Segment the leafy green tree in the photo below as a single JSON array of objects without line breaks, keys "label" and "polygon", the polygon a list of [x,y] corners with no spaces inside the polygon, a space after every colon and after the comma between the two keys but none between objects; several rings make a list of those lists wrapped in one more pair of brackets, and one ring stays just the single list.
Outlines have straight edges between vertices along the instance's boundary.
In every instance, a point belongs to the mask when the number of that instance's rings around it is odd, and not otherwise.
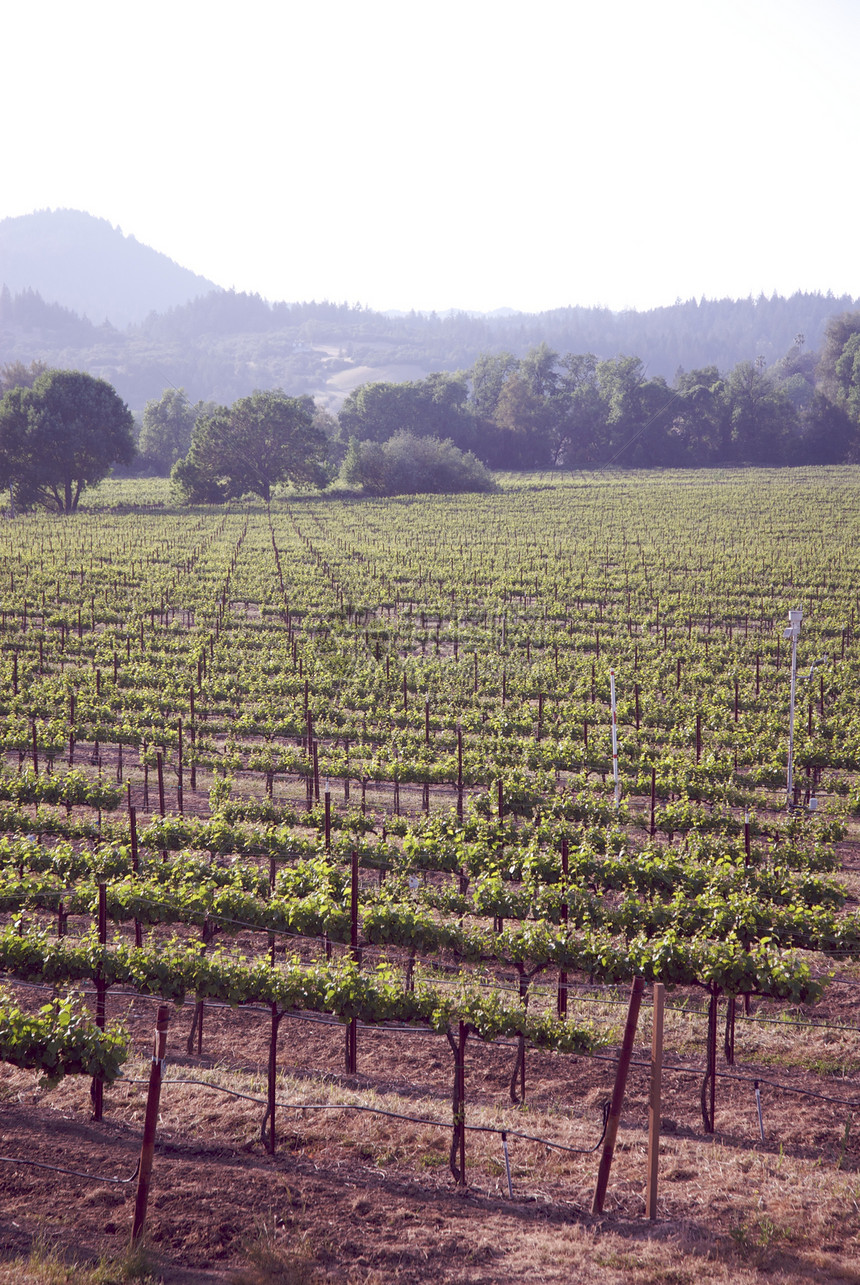
[{"label": "leafy green tree", "polygon": [[462,445],[471,440],[473,433],[472,420],[467,408],[467,390],[465,376],[443,372],[430,374],[425,380],[404,383],[374,382],[360,386],[345,399],[339,415],[341,437],[384,442],[399,432],[406,431],[416,435],[449,438]]},{"label": "leafy green tree", "polygon": [[598,455],[602,464],[623,467],[650,467],[669,464],[671,460],[671,446],[669,435],[673,394],[661,376],[647,381],[642,360],[633,356],[621,356],[598,362],[595,372],[598,388],[605,407],[606,418]]},{"label": "leafy green tree", "polygon": [[379,381],[374,381],[358,387],[345,399],[338,416],[341,434],[344,438],[380,442],[387,440],[396,432],[408,426],[408,422],[411,418],[411,395],[408,385]]},{"label": "leafy green tree", "polygon": [[555,444],[555,463],[568,467],[585,467],[600,462],[600,450],[601,438],[607,415],[606,405],[596,375],[598,360],[593,353],[579,355],[569,354],[560,360],[561,369],[556,389]]},{"label": "leafy green tree", "polygon": [[478,357],[470,374],[471,382],[471,400],[474,413],[479,421],[494,421],[497,407],[503,386],[508,378],[519,370],[520,364],[519,359],[509,352],[498,354],[483,353]]},{"label": "leafy green tree", "polygon": [[777,385],[767,372],[750,362],[741,362],[733,370],[728,378],[727,393],[731,416],[733,457],[740,462],[775,465],[787,463],[792,457],[795,442],[799,436],[799,425],[797,413],[787,393]]},{"label": "leafy green tree", "polygon": [[548,400],[534,391],[524,373],[518,371],[510,374],[502,386],[494,415],[494,424],[504,435],[504,461],[508,467],[519,468],[542,467],[550,463],[552,458],[552,409]]},{"label": "leafy green tree", "polygon": [[129,464],[134,456],[133,416],[110,384],[81,371],[51,370],[39,375],[31,388],[18,386],[5,393],[0,404],[0,485],[10,487],[16,505],[25,508],[40,504],[59,513],[76,512],[82,492],[104,480],[114,464]]},{"label": "leafy green tree", "polygon": [[323,486],[328,480],[326,469],[327,445],[325,433],[315,422],[315,405],[310,397],[291,397],[280,390],[255,393],[198,420],[194,427],[189,454],[174,466],[171,476],[189,502],[222,502],[248,493],[257,494],[268,503],[274,485],[288,481],[298,485]]},{"label": "leafy green tree", "polygon": [[142,466],[153,470],[160,475],[168,475],[173,465],[187,454],[190,448],[194,425],[203,412],[215,410],[214,406],[205,407],[203,403],[191,404],[183,388],[167,388],[159,399],[153,399],[147,402],[144,410],[139,445]]},{"label": "leafy green tree", "polygon": [[558,386],[559,378],[558,365],[560,356],[545,342],[541,342],[539,345],[530,349],[520,364],[520,372],[526,380],[533,394],[541,399],[550,399],[554,394]]},{"label": "leafy green tree", "polygon": [[39,360],[33,360],[28,367],[19,360],[0,366],[0,395],[16,387],[31,387],[39,376],[47,372],[49,368],[47,364]]},{"label": "leafy green tree", "polygon": [[669,436],[676,455],[675,463],[695,466],[727,461],[731,458],[731,414],[727,393],[727,385],[716,366],[709,366],[687,372],[680,372],[676,378],[675,389],[678,395],[672,409],[672,421]]},{"label": "leafy green tree", "polygon": [[839,394],[838,401],[854,424],[860,425],[860,332],[851,335],[845,344],[835,366],[835,372],[838,382]]},{"label": "leafy green tree", "polygon": [[846,312],[833,317],[827,325],[824,342],[817,371],[818,384],[822,392],[834,405],[846,409],[852,393],[852,387],[856,391],[860,370],[856,368],[854,359],[860,334],[860,312]]}]

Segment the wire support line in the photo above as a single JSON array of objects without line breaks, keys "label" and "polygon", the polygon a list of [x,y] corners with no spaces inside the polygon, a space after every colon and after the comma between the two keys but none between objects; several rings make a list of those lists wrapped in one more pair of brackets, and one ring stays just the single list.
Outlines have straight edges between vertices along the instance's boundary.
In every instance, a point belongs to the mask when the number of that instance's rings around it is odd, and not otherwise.
[{"label": "wire support line", "polygon": [[[331,946],[348,953],[351,949],[347,942],[339,942],[326,935],[315,935],[253,924],[212,913],[205,912],[206,919],[243,930],[288,938],[292,940]],[[860,986],[860,981],[832,977],[828,974],[814,975],[814,980],[851,986]],[[360,948],[366,954],[401,948],[394,943],[385,944],[367,943]],[[572,997],[583,1002],[603,1003],[618,1006],[628,1003],[624,998],[599,1000],[580,995]],[[494,989],[519,994],[517,985],[500,981],[492,984]],[[458,978],[434,977],[433,982],[440,985],[459,985]],[[146,898],[140,898],[140,903],[158,907],[166,907],[170,904]],[[744,1021],[778,1022],[779,1019],[754,1018],[743,1016]],[[88,934],[66,934],[70,940],[83,940]],[[189,926],[194,925],[194,920],[179,919],[172,922]],[[689,1009],[666,1006],[668,1011],[690,1013]],[[841,952],[848,958],[857,960],[856,952]],[[840,1027],[827,1028],[849,1031],[860,1028]],[[541,987],[540,982],[533,987],[533,993],[538,993]],[[489,955],[481,958],[487,961],[496,957]],[[817,1024],[810,1022],[810,1026],[817,1028]],[[835,956],[839,952],[827,952]],[[574,989],[569,986],[568,994]],[[242,956],[234,955],[238,960]]]},{"label": "wire support line", "polygon": [[37,1161],[14,1157],[0,1156],[0,1162],[29,1166],[90,1180],[119,1185],[127,1185],[133,1182],[139,1174],[140,1161],[136,1166],[131,1176],[127,1178],[109,1177],[82,1172]]},{"label": "wire support line", "polygon": [[[805,1029],[860,1034],[860,1027],[820,1022],[787,1020],[780,1018],[755,1017],[737,1013],[736,1021],[749,1024],[770,1024],[785,1029]],[[367,1031],[396,1032],[420,1035],[434,1035],[432,1030],[396,1023],[363,1023],[359,1020],[358,1027]],[[213,999],[204,998],[207,1009],[237,1011],[270,1015],[270,1008],[248,1003],[237,1006]],[[150,993],[124,990],[112,987],[109,993],[112,998],[132,1001],[139,1000],[160,1003],[165,1002],[162,995]],[[334,1026],[344,1026],[338,1018],[297,1011],[286,1011],[284,1017]],[[568,987],[570,1003],[591,1003],[609,1006],[626,1006],[627,1000],[611,1000],[571,993],[574,988]],[[707,1020],[707,1011],[667,1005],[665,1011]],[[53,991],[57,988],[53,983],[30,982],[13,977],[14,985],[22,988]],[[457,985],[457,979],[434,978],[437,984]],[[492,989],[518,992],[516,986],[500,984]],[[514,1041],[489,1041],[496,1046],[515,1047]],[[90,994],[90,988],[82,984],[81,989]],[[533,994],[537,996],[538,988],[532,987]],[[651,1007],[647,1002],[642,1005],[646,1010]],[[188,1002],[199,1002],[190,996]]]},{"label": "wire support line", "polygon": [[[860,1107],[860,1099],[840,1098],[822,1094],[815,1091],[781,1083],[755,1075],[745,1075],[734,1072],[716,1071],[716,1078],[761,1086],[765,1085],[779,1091],[815,1099],[850,1108]],[[671,1073],[701,1077],[703,1073],[702,1067],[687,1067],[664,1062],[662,1069],[664,1073]],[[594,1060],[615,1063],[620,1059],[608,1055],[590,1054]],[[652,1062],[632,1059],[630,1065],[650,1070]]]},{"label": "wire support line", "polygon": [[[447,1130],[452,1127],[452,1123],[408,1115],[380,1108],[354,1103],[299,1103],[275,1102],[276,1108],[283,1110],[345,1110],[380,1115],[385,1117]],[[594,1146],[589,1148],[578,1148],[552,1141],[506,1127],[464,1124],[465,1129],[474,1132],[509,1136],[536,1143],[552,1149],[579,1154],[591,1154],[601,1145],[607,1128],[609,1111],[608,1102],[603,1104],[603,1126],[600,1138]],[[172,1086],[195,1086],[220,1092],[226,1095],[267,1106],[267,1100],[261,1097],[243,1093],[201,1080],[193,1079],[165,1077],[162,1082],[162,1089]],[[123,1083],[142,1084],[148,1081],[135,1079],[122,1080]]]}]

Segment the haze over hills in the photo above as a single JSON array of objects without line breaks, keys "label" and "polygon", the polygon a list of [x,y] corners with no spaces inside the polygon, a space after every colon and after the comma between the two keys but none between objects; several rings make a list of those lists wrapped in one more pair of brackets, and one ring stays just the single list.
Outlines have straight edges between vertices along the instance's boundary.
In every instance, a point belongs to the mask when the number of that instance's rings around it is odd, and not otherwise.
[{"label": "haze over hills", "polygon": [[38,292],[46,302],[57,303],[98,325],[107,321],[119,329],[144,320],[151,312],[161,312],[218,288],[213,282],[182,267],[165,255],[141,243],[107,221],[74,209],[44,210],[0,221],[0,284],[5,284],[13,294],[28,289]]},{"label": "haze over hills", "polygon": [[0,222],[0,363],[40,359],[52,365],[87,370],[110,381],[135,411],[170,385],[184,387],[190,399],[228,403],[258,388],[281,387],[291,394],[311,394],[335,412],[352,389],[365,382],[418,380],[433,371],[469,369],[482,353],[510,352],[519,357],[543,342],[559,353],[595,353],[600,359],[631,354],[641,358],[648,375],[673,380],[677,372],[713,365],[725,372],[741,361],[775,362],[800,340],[808,352],[817,349],[831,316],[860,308],[860,299],[812,293],[739,300],[690,300],[643,312],[572,306],[532,315],[503,308],[495,313],[383,314],[363,307],[325,302],[268,303],[259,297],[221,289],[100,219],[77,210],[45,211]]}]

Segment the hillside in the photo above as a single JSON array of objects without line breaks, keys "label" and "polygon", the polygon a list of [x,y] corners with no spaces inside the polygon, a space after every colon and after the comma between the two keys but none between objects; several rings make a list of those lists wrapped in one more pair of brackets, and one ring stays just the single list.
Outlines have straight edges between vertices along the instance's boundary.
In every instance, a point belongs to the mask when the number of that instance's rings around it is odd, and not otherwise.
[{"label": "hillside", "polygon": [[6,285],[13,294],[28,289],[38,292],[46,302],[59,304],[99,325],[106,320],[119,329],[143,320],[150,312],[160,312],[217,288],[214,283],[178,265],[167,256],[137,241],[106,221],[78,210],[46,210],[0,221],[0,284]]}]

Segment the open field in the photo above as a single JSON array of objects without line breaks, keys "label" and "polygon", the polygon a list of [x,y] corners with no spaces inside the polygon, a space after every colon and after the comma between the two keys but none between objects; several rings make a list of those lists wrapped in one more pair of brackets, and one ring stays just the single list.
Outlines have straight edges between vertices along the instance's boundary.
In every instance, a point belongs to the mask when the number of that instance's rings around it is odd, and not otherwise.
[{"label": "open field", "polygon": [[[174,510],[160,484],[111,484],[76,518],[23,517],[0,530],[1,959],[9,1004],[34,1012],[57,986],[76,985],[132,1038],[122,1078],[104,1088],[104,1119],[91,1121],[90,1079],[75,1075],[42,1090],[30,1071],[4,1065],[0,1074],[0,1280],[114,1280],[145,1269],[168,1280],[325,1281],[860,1281],[858,962],[860,958],[860,721],[858,717],[860,469],[510,478],[502,495],[346,502],[304,497],[221,510]],[[138,1157],[157,996],[174,999],[146,1238],[148,1267],[126,1258],[135,1183],[105,1184],[76,1174],[130,1177]],[[604,1211],[591,1213],[602,1139],[632,978],[645,977],[645,994]],[[645,1195],[653,981],[667,984],[657,1219],[648,1220]],[[791,644],[783,635],[789,608],[805,611],[798,643],[793,806],[785,807]],[[610,669],[617,694],[619,801],[614,796]],[[190,1030],[204,1000],[202,1037]]]}]

